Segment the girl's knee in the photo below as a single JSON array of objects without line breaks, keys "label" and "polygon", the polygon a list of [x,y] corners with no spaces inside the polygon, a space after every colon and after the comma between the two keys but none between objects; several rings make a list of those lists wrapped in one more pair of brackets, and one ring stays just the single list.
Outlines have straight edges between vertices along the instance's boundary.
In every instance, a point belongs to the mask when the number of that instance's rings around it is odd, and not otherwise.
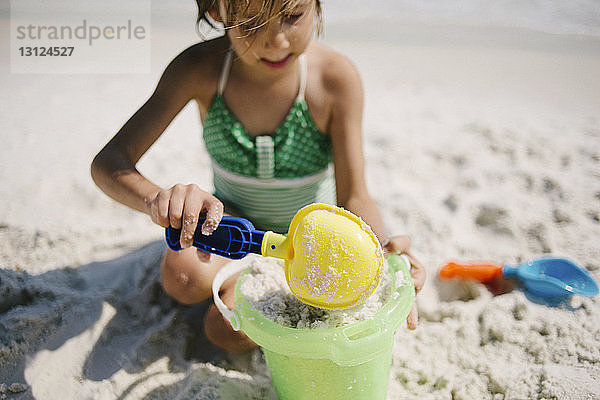
[{"label": "girl's knee", "polygon": [[209,298],[211,294],[210,282],[206,282],[200,271],[200,264],[199,260],[190,259],[189,255],[178,254],[176,255],[167,253],[163,259],[161,266],[161,280],[162,286],[165,292],[179,302],[185,304],[196,304]]}]

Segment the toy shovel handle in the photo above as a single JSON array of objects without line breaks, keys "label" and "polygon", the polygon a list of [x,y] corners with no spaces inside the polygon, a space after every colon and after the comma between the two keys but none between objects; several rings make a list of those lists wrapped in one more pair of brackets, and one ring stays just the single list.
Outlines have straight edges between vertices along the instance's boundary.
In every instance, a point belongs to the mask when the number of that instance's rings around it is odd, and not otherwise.
[{"label": "toy shovel handle", "polygon": [[[215,254],[232,259],[240,259],[250,253],[261,254],[261,246],[265,232],[256,230],[250,221],[246,219],[238,217],[224,216],[219,224],[213,233],[209,235],[202,234],[201,228],[206,219],[206,216],[199,216],[198,224],[193,239],[193,246],[203,251]],[[171,250],[178,251],[182,249],[180,241],[181,229],[176,229],[170,226],[165,229],[165,235],[168,246]]]},{"label": "toy shovel handle", "polygon": [[502,265],[482,263],[481,264],[475,263],[468,263],[448,262],[440,269],[439,274],[440,278],[445,279],[455,278],[472,279],[481,282],[488,282],[498,278],[502,277]]}]

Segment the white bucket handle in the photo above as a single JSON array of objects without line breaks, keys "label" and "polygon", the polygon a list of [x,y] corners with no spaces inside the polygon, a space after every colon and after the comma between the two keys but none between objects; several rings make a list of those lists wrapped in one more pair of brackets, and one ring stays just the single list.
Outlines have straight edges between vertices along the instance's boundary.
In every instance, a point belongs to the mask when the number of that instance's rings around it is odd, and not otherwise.
[{"label": "white bucket handle", "polygon": [[231,310],[227,307],[219,296],[219,292],[223,283],[233,275],[246,269],[248,264],[243,262],[231,262],[227,264],[218,271],[214,278],[212,285],[213,299],[214,303],[223,316],[230,324],[235,331],[239,330],[241,325],[239,315],[235,310]]}]

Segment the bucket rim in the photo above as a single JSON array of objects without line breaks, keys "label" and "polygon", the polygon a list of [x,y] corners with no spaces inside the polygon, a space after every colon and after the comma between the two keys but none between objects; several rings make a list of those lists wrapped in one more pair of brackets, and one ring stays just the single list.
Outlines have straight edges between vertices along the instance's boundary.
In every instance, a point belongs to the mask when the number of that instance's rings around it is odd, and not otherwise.
[{"label": "bucket rim", "polygon": [[[378,311],[371,318],[340,327],[311,329],[307,328],[294,328],[280,324],[267,318],[259,311],[254,308],[241,292],[242,277],[250,272],[249,268],[245,269],[235,285],[235,312],[240,320],[241,328],[249,338],[262,347],[286,356],[308,358],[327,358],[341,365],[354,365],[371,360],[383,352],[392,350],[394,332],[406,318],[414,302],[415,290],[410,271],[410,263],[407,258],[392,254],[387,257],[388,270],[392,277],[390,297]],[[399,279],[403,278],[401,284],[397,286]],[[298,343],[301,338],[304,345]]]}]

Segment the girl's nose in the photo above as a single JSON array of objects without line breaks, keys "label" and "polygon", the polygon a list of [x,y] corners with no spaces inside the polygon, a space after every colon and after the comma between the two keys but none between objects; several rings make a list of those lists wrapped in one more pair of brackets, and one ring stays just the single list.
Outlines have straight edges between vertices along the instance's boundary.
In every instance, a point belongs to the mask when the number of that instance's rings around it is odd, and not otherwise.
[{"label": "girl's nose", "polygon": [[269,24],[267,31],[266,40],[266,46],[277,49],[284,49],[289,47],[290,43],[286,33],[285,25],[280,23],[276,21]]}]

